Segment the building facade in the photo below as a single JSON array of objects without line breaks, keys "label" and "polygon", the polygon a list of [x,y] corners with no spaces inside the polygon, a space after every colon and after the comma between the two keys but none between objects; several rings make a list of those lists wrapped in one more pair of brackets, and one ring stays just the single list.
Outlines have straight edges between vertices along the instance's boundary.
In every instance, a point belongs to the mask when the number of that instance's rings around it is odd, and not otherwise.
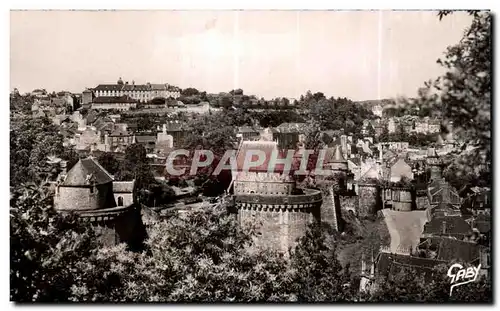
[{"label": "building facade", "polygon": [[154,84],[148,83],[139,85],[132,81],[132,84],[124,83],[120,77],[116,84],[100,84],[92,90],[95,97],[116,97],[127,96],[139,102],[144,103],[148,102],[157,97],[177,99],[180,95],[180,89],[174,86],[167,84]]},{"label": "building facade", "polygon": [[137,100],[134,99],[126,95],[120,96],[104,96],[98,97],[94,99],[91,105],[92,109],[99,110],[117,110],[126,111],[137,108]]}]

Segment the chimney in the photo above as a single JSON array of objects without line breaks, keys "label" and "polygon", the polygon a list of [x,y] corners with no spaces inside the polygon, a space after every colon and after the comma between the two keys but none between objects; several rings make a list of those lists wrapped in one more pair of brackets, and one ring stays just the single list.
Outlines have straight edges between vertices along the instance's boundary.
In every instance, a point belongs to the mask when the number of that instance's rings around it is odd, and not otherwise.
[{"label": "chimney", "polygon": [[166,124],[163,124],[162,127],[162,131],[165,135],[167,133]]},{"label": "chimney", "polygon": [[442,234],[446,234],[446,221],[443,221],[442,224]]}]

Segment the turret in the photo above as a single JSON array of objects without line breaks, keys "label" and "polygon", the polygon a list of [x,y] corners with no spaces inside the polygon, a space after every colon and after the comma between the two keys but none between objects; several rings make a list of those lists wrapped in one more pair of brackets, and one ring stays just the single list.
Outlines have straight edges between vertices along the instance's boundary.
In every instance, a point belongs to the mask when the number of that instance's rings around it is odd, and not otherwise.
[{"label": "turret", "polygon": [[333,154],[329,159],[327,163],[329,164],[331,168],[334,173],[340,173],[344,174],[346,173],[348,169],[348,165],[347,160],[345,160],[340,149],[340,145],[337,145]]},{"label": "turret", "polygon": [[427,157],[426,162],[429,167],[431,171],[431,180],[437,180],[442,179],[442,169],[443,165],[442,161],[437,154],[435,148],[428,148]]}]

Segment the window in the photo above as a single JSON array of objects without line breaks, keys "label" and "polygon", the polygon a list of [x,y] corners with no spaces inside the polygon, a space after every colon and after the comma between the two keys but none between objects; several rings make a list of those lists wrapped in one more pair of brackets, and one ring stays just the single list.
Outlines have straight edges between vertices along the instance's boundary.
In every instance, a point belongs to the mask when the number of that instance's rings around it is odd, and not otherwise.
[{"label": "window", "polygon": [[118,199],[118,206],[123,206],[123,197],[119,196]]}]

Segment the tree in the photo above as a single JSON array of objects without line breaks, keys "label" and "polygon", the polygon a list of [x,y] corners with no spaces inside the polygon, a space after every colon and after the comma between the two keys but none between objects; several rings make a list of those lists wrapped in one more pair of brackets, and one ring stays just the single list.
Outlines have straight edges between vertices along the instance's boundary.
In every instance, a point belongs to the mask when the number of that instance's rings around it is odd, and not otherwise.
[{"label": "tree", "polygon": [[239,88],[237,89],[231,90],[229,93],[229,94],[234,95],[243,95],[243,90]]},{"label": "tree", "polygon": [[231,108],[233,106],[233,102],[229,96],[222,96],[220,99],[220,104],[219,104],[222,108],[227,109]]},{"label": "tree", "polygon": [[71,296],[71,287],[77,280],[78,265],[92,255],[93,250],[98,248],[94,234],[90,227],[79,220],[76,216],[70,215],[65,216],[57,213],[53,208],[51,195],[47,184],[27,183],[21,187],[17,187],[11,192],[10,225],[10,299],[19,302],[47,302],[68,301]]},{"label": "tree", "polygon": [[[447,123],[452,122],[454,135],[467,142],[463,149],[468,146],[472,147],[472,152],[462,152],[461,156],[457,156],[455,161],[465,173],[473,173],[478,176],[485,172],[491,172],[491,35],[491,13],[484,11],[468,11],[473,18],[470,26],[466,29],[460,42],[448,48],[444,60],[437,60],[447,71],[444,75],[433,81],[428,82],[419,92],[419,98],[409,104],[427,108],[432,111],[433,115],[442,116]],[[442,10],[439,14],[440,19],[452,12]]]},{"label": "tree", "polygon": [[25,115],[31,115],[31,106],[33,105],[34,101],[34,97],[29,95],[27,95],[23,96],[18,93],[15,92],[10,95],[10,110],[12,111],[16,111],[20,112]]},{"label": "tree", "polygon": [[373,119],[374,117],[372,112],[361,105],[345,98],[339,98],[335,100],[330,100],[323,97],[315,104],[310,106],[310,117],[319,122],[322,129],[325,130],[337,130],[344,128],[348,125],[350,129],[360,128],[362,126],[364,119]]},{"label": "tree", "polygon": [[187,88],[183,90],[182,89],[181,94],[183,96],[188,96],[199,95],[199,91],[195,88]]},{"label": "tree", "polygon": [[135,190],[140,201],[148,201],[149,199],[145,191],[149,189],[150,185],[156,183],[150,167],[149,165],[145,148],[140,144],[134,143],[136,144],[129,145],[125,151],[125,159],[121,163],[120,168],[115,176],[117,180],[126,181],[135,180]]},{"label": "tree", "polygon": [[326,98],[322,92],[317,92],[313,95],[313,99],[316,101],[320,101],[322,99],[326,99]]},{"label": "tree", "polygon": [[238,302],[285,301],[290,298],[286,293],[286,289],[289,284],[286,280],[286,261],[273,252],[250,252],[248,248],[252,242],[250,234],[241,228],[234,217],[227,212],[225,205],[188,212],[187,217],[175,215],[169,220],[152,226],[147,243],[147,250],[141,254],[126,253],[123,248],[116,248],[100,251],[97,256],[86,262],[85,278],[74,290],[77,300],[104,301],[207,302],[233,301]]},{"label": "tree", "polygon": [[112,153],[106,152],[104,153],[103,153],[97,158],[97,162],[112,175],[116,174],[119,171],[120,167],[120,162],[116,159]]},{"label": "tree", "polygon": [[304,237],[300,238],[298,244],[291,255],[291,271],[292,284],[291,292],[295,294],[298,302],[330,302],[349,301],[351,296],[349,287],[350,279],[350,275],[347,267],[343,268],[336,257],[337,253],[337,249],[331,237],[334,235],[333,228],[326,224],[315,224],[309,228]]},{"label": "tree", "polygon": [[11,121],[10,138],[10,159],[11,185],[17,185],[25,182],[32,181],[37,183],[48,177],[47,173],[49,169],[47,162],[47,156],[63,157],[65,154],[65,150],[63,146],[63,137],[59,134],[56,126],[46,117],[40,118],[35,118],[28,116]]}]

